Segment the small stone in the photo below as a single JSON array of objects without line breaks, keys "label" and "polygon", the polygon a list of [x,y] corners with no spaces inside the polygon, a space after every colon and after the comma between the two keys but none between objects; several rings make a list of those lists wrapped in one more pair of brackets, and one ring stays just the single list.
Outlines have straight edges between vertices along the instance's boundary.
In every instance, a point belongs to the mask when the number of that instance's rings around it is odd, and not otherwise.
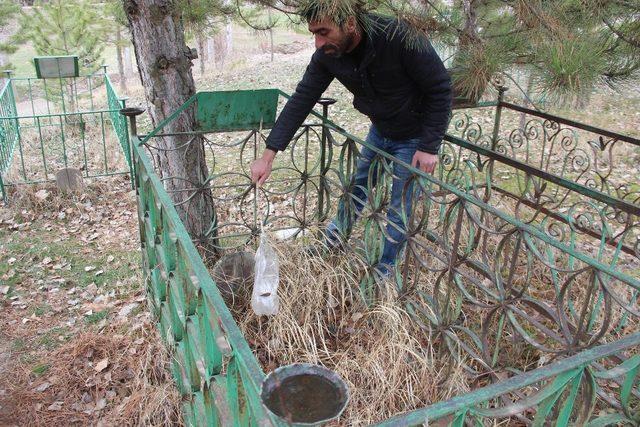
[{"label": "small stone", "polygon": [[94,304],[102,304],[107,302],[108,301],[108,297],[105,295],[98,295],[93,301]]},{"label": "small stone", "polygon": [[138,307],[139,303],[130,303],[121,308],[119,312],[118,313],[118,317],[123,318],[127,317],[134,309]]}]

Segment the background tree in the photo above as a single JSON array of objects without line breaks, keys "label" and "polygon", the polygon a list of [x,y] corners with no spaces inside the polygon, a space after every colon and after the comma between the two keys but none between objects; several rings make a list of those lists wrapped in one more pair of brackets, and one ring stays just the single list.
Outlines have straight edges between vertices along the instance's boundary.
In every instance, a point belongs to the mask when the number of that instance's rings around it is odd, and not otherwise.
[{"label": "background tree", "polygon": [[604,83],[619,89],[621,84],[637,78],[640,67],[640,2],[623,0],[344,0],[257,0],[265,6],[289,13],[313,4],[325,9],[332,16],[352,13],[356,4],[366,10],[391,15],[408,22],[413,30],[405,41],[411,45],[413,36],[419,32],[426,32],[443,57],[453,53],[450,69],[456,95],[472,103],[482,96],[493,78],[500,77],[517,81],[526,93],[527,86],[540,97],[553,101],[584,100],[595,86]]},{"label": "background tree", "polygon": [[102,54],[104,50],[103,34],[106,30],[104,22],[98,9],[89,0],[52,0],[48,2],[38,2],[30,9],[22,12],[19,23],[20,29],[12,41],[20,43],[30,42],[38,55],[54,56],[65,55],[78,55],[82,72],[95,72],[102,63]]},{"label": "background tree", "polygon": [[199,60],[200,73],[204,75],[207,61],[215,61],[214,55],[210,55],[210,50],[207,45],[209,40],[215,38],[219,39],[221,35],[229,17],[233,16],[235,9],[219,0],[177,0],[175,8],[181,12],[182,18],[185,28],[187,39],[194,39],[196,43]]},{"label": "background tree", "polygon": [[[81,74],[88,74],[96,71],[102,63],[102,54],[104,50],[104,38],[105,26],[99,10],[89,0],[52,0],[47,3],[37,2],[32,8],[22,11],[19,21],[19,31],[13,38],[14,42],[20,44],[31,43],[38,55],[47,56],[77,55],[79,59],[80,70]],[[73,81],[65,79],[61,84],[64,97],[72,112],[76,110]],[[54,97],[61,94],[53,91],[46,96]]]},{"label": "background tree", "polygon": [[[2,31],[8,30],[10,24],[21,9],[18,4],[11,0],[0,0],[0,28],[6,29]],[[16,46],[10,43],[6,43],[4,38],[9,36],[9,34],[0,34],[0,69],[3,70],[12,68],[7,59],[7,55],[16,51]]]},{"label": "background tree", "polygon": [[128,39],[122,35],[128,33],[128,22],[122,4],[119,0],[108,0],[104,5],[105,11],[105,15],[112,20],[113,24],[110,31],[105,31],[105,41],[114,45],[116,52],[116,56],[119,79],[119,86],[122,93],[127,93],[127,73],[125,69],[124,56],[124,49],[130,44]]}]

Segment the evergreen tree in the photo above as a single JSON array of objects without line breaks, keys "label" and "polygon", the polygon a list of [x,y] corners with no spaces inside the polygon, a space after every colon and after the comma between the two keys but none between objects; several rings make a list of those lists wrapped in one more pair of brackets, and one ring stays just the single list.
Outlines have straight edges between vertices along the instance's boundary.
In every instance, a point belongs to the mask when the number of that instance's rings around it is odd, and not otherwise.
[{"label": "evergreen tree", "polygon": [[[6,28],[19,12],[20,8],[13,0],[0,0],[0,28]],[[13,44],[4,42],[0,39],[0,66],[4,69],[11,69],[12,67],[10,64],[6,63],[5,56],[8,54],[15,52],[16,48]]]},{"label": "evergreen tree", "polygon": [[[49,56],[77,55],[79,60],[80,74],[88,74],[96,71],[102,64],[102,53],[104,49],[104,43],[103,39],[106,28],[105,22],[101,15],[102,9],[88,0],[52,0],[46,3],[37,2],[31,9],[22,12],[19,21],[20,29],[13,39],[18,44],[30,43],[38,55]],[[74,92],[74,80],[66,79],[60,82],[60,92],[49,86],[46,96],[56,101],[61,97],[72,112],[77,108]]]},{"label": "evergreen tree", "polygon": [[13,40],[18,43],[31,43],[39,56],[79,55],[81,73],[97,71],[102,62],[102,53],[104,49],[103,36],[106,30],[104,20],[101,16],[101,9],[88,0],[52,0],[46,3],[37,2],[30,10],[21,13],[20,22],[20,29]]},{"label": "evergreen tree", "polygon": [[604,83],[617,87],[621,83],[637,78],[640,64],[640,2],[629,2],[625,0],[455,0],[451,2],[439,2],[424,0],[422,4],[406,3],[401,6],[389,5],[399,16],[407,18],[416,27],[427,31],[432,39],[456,51],[453,63],[452,75],[457,94],[474,101],[479,100],[492,78],[500,77],[515,80],[514,74],[525,73],[530,79],[530,87],[541,96],[552,101],[584,100],[595,86]]},{"label": "evergreen tree", "polygon": [[116,52],[116,57],[118,69],[120,89],[122,93],[127,93],[127,80],[125,71],[123,49],[130,44],[129,40],[124,35],[128,34],[128,22],[121,1],[117,0],[107,0],[104,5],[104,13],[113,23],[112,30],[104,32],[105,38],[105,42],[114,45]]}]

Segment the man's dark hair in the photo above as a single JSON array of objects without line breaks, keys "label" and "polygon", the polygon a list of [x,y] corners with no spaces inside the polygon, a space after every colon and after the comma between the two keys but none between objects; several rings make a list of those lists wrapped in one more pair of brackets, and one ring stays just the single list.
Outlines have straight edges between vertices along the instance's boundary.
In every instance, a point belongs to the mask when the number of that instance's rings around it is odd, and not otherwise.
[{"label": "man's dark hair", "polygon": [[343,26],[350,16],[354,16],[360,24],[365,13],[363,0],[305,0],[299,5],[298,12],[307,22],[314,21],[319,21],[329,17],[333,22],[339,26]]}]

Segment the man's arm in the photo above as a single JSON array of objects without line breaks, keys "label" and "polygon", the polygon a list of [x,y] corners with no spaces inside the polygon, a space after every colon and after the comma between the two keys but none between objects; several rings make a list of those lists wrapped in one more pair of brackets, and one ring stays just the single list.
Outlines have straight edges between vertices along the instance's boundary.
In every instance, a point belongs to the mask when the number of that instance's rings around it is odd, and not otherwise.
[{"label": "man's arm", "polygon": [[321,53],[315,52],[305,72],[294,93],[285,105],[266,141],[266,148],[261,158],[256,160],[251,166],[252,181],[259,186],[263,184],[270,175],[273,161],[278,151],[284,151],[296,132],[333,79],[333,77],[318,60],[316,56]]}]

